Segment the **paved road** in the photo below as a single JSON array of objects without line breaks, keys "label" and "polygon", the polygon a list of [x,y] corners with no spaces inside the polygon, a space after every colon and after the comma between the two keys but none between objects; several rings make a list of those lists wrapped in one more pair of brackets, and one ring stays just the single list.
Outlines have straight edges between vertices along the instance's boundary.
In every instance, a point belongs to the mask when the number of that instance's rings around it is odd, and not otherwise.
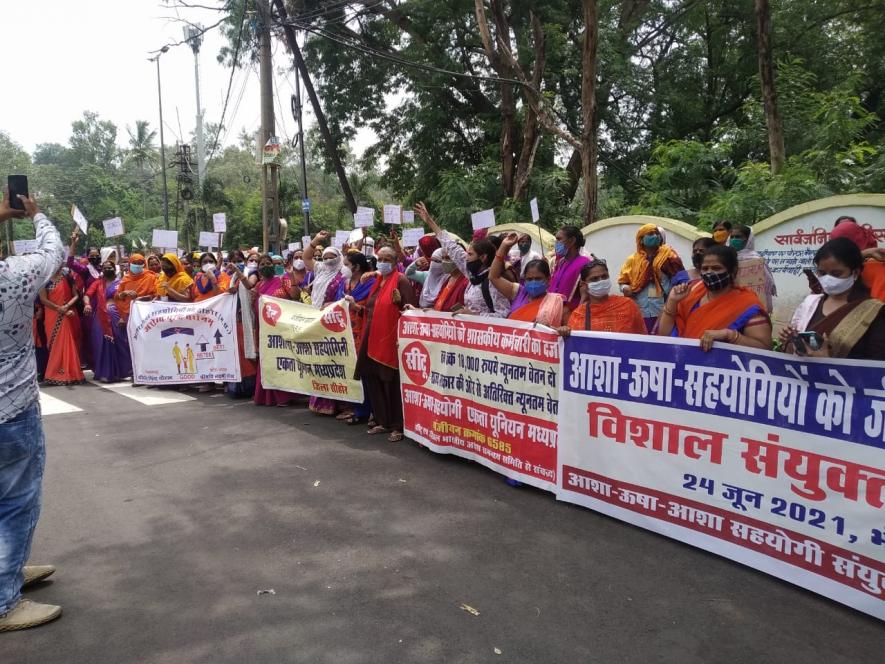
[{"label": "paved road", "polygon": [[304,408],[262,409],[221,396],[182,397],[176,393],[128,387],[113,391],[91,385],[46,389],[45,419],[48,453],[44,506],[32,560],[58,564],[57,576],[29,594],[33,599],[61,603],[66,613],[56,623],[25,632],[0,635],[0,663],[192,663],[540,662],[842,662],[881,661],[885,640],[883,624],[854,611],[750,569],[578,507],[557,503],[550,495],[531,489],[514,489],[478,465],[430,453],[409,442],[394,444],[363,435],[363,430],[312,415]]}]

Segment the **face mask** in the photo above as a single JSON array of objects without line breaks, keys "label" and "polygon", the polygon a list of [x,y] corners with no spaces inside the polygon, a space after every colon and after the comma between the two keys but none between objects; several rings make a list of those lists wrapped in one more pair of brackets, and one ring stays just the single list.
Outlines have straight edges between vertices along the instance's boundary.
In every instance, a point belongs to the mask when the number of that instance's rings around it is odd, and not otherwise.
[{"label": "face mask", "polygon": [[719,230],[713,232],[712,236],[714,241],[720,244],[724,244],[728,239],[729,235],[728,231],[724,230]]},{"label": "face mask", "polygon": [[741,238],[731,237],[728,241],[728,245],[733,248],[737,251],[740,251],[744,249],[747,241]]},{"label": "face mask", "polygon": [[703,262],[703,253],[698,253],[696,254],[692,254],[692,263],[695,268],[699,270]]},{"label": "face mask", "polygon": [[293,269],[297,271],[301,271],[305,270],[305,264],[303,260],[299,259],[295,259],[293,262]]},{"label": "face mask", "polygon": [[857,276],[853,275],[843,278],[836,277],[829,275],[818,276],[818,280],[824,293],[828,295],[839,295],[849,290],[854,284]]},{"label": "face mask", "polygon": [[167,268],[165,267],[161,269],[165,275],[169,277],[171,277],[175,275],[177,271],[174,267],[169,267]]},{"label": "face mask", "polygon": [[522,243],[518,244],[519,252],[523,255],[527,254],[530,251],[531,247],[531,243]]},{"label": "face mask", "polygon": [[250,261],[246,263],[246,267],[249,269],[254,270],[258,268],[258,263],[255,261]]},{"label": "face mask", "polygon": [[643,236],[642,241],[643,246],[650,248],[654,248],[660,246],[661,242],[661,238],[655,234],[651,234]]},{"label": "face mask", "polygon": [[475,259],[471,261],[467,261],[466,266],[471,275],[476,276],[482,270],[483,266],[481,259]]},{"label": "face mask", "polygon": [[447,274],[450,274],[455,271],[456,267],[453,261],[449,261],[443,260],[441,264],[442,271]]},{"label": "face mask", "polygon": [[245,268],[245,264],[243,263],[236,263],[236,266],[238,270],[243,271]]},{"label": "face mask", "polygon": [[347,280],[349,280],[353,277],[352,269],[348,267],[343,267],[341,272],[343,277]]},{"label": "face mask", "polygon": [[276,276],[280,276],[284,275],[285,271],[285,267],[282,265],[274,265],[274,273]]},{"label": "face mask", "polygon": [[706,272],[701,275],[703,281],[707,289],[712,292],[716,292],[721,290],[728,286],[731,281],[731,275],[727,272],[718,273],[716,272]]},{"label": "face mask", "polygon": [[263,266],[259,268],[259,272],[262,276],[266,278],[272,278],[275,274],[274,265],[269,265],[267,266]]},{"label": "face mask", "polygon": [[564,242],[557,241],[554,246],[555,254],[559,257],[564,257],[567,253],[567,249]]},{"label": "face mask", "polygon": [[206,263],[202,265],[202,270],[203,272],[207,272],[214,271],[216,267],[216,263]]},{"label": "face mask", "polygon": [[588,283],[587,288],[590,295],[594,297],[603,297],[609,294],[611,289],[611,279],[604,279],[602,280]]},{"label": "face mask", "polygon": [[96,267],[100,265],[101,260],[101,256],[89,256],[89,263]]},{"label": "face mask", "polygon": [[144,266],[136,264],[132,264],[131,266],[130,264],[130,272],[135,275],[137,275],[142,274],[144,270]]},{"label": "face mask", "polygon": [[526,291],[531,298],[536,298],[546,294],[548,287],[548,283],[541,281],[525,281],[525,287]]},{"label": "face mask", "polygon": [[332,268],[336,267],[338,264],[338,258],[327,258],[323,260],[324,264],[329,267]]},{"label": "face mask", "polygon": [[386,276],[392,273],[394,267],[392,263],[383,262],[379,262],[377,266],[378,271],[380,272],[382,276]]}]

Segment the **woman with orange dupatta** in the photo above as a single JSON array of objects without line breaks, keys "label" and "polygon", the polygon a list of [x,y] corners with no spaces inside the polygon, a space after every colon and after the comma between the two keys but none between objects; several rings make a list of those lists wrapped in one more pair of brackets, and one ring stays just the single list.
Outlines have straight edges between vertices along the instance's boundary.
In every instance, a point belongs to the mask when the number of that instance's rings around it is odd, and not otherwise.
[{"label": "woman with orange dupatta", "polygon": [[156,275],[146,268],[146,259],[142,254],[134,253],[130,255],[129,270],[122,279],[114,295],[114,300],[120,319],[120,325],[125,328],[127,324],[132,302],[140,298],[151,298],[157,296],[156,285]]},{"label": "woman with orange dupatta", "polygon": [[662,231],[654,224],[645,224],[638,229],[636,236],[636,252],[627,258],[620,271],[618,282],[624,295],[633,298],[643,313],[648,331],[652,330],[664,306],[670,291],[672,279],[684,269],[682,261],[675,250],[665,243]]},{"label": "woman with orange dupatta", "polygon": [[44,326],[47,342],[48,358],[45,374],[45,381],[52,385],[69,385],[81,383],[85,381],[81,366],[74,324],[78,314],[75,308],[78,297],[67,277],[62,272],[62,268],[58,269],[44,288],[39,291],[39,298],[44,307]]},{"label": "woman with orange dupatta", "polygon": [[391,247],[384,247],[377,253],[377,266],[380,277],[376,282],[365,304],[366,318],[363,340],[358,352],[355,378],[363,380],[368,393],[376,425],[367,430],[369,435],[390,432],[388,441],[397,442],[403,439],[403,415],[399,368],[398,343],[398,324],[402,309],[407,305],[417,306],[418,300],[408,278],[396,271],[397,255]]},{"label": "woman with orange dupatta", "polygon": [[770,349],[772,340],[772,325],[763,305],[752,290],[735,285],[738,267],[738,253],[731,247],[719,245],[706,250],[700,270],[701,282],[693,284],[680,284],[672,289],[659,321],[658,335],[698,339],[703,350],[708,352],[716,341],[760,349]]},{"label": "woman with orange dupatta", "polygon": [[557,330],[561,336],[569,336],[572,330],[642,334],[647,334],[645,322],[638,306],[631,298],[610,294],[612,284],[606,261],[595,257],[581,270],[581,287],[582,302],[571,314],[566,323]]},{"label": "woman with orange dupatta", "polygon": [[511,249],[518,241],[519,237],[518,233],[510,233],[502,242],[495,255],[489,274],[489,280],[496,289],[511,301],[509,319],[532,323],[536,323],[555,328],[560,325],[563,314],[564,296],[555,292],[548,292],[551,275],[549,266],[544,260],[538,259],[528,262],[524,268],[522,284],[510,281],[504,277],[505,261]]}]

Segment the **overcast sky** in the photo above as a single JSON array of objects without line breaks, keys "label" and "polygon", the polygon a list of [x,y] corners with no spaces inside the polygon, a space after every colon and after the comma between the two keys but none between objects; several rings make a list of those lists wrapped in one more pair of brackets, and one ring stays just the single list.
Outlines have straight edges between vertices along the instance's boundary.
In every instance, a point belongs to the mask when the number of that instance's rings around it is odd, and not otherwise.
[{"label": "overcast sky", "polygon": [[[118,143],[124,146],[129,138],[125,127],[134,125],[135,120],[148,120],[155,130],[159,125],[156,65],[148,60],[151,51],[183,39],[182,24],[174,20],[177,11],[156,0],[23,0],[3,3],[5,82],[4,104],[0,116],[0,129],[30,152],[40,142],[68,143],[71,122],[81,117],[84,110],[91,110],[118,125]],[[188,140],[195,126],[196,109],[193,53],[188,45],[173,47],[160,58],[161,68],[165,140],[168,146],[180,139]],[[231,72],[215,58],[224,41],[217,29],[206,33],[200,54],[201,97],[206,121],[219,122]],[[257,70],[237,70],[224,124],[229,128],[225,144],[235,143],[244,126],[253,134],[259,127],[260,114]],[[292,136],[295,126],[288,104],[295,87],[290,57],[279,43],[274,42],[274,69],[287,68],[275,81],[277,132],[283,140]],[[196,9],[177,9],[179,17],[208,26],[220,19],[219,13]],[[371,132],[361,132],[354,147],[359,154],[371,140]],[[305,94],[307,125],[314,123]],[[203,4],[212,5],[217,0],[206,0]]]}]

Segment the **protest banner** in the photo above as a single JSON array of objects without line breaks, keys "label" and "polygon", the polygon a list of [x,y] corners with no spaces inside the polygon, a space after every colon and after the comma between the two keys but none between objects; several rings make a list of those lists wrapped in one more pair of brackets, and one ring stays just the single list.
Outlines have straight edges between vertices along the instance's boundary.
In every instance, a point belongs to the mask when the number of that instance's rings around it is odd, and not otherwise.
[{"label": "protest banner", "polygon": [[556,469],[559,341],[555,331],[527,323],[468,316],[453,317],[435,312],[408,311],[401,317],[399,332],[400,363],[405,431],[407,435],[435,452],[455,454],[478,462],[510,478],[547,490],[555,491]]},{"label": "protest banner", "polygon": [[107,238],[117,237],[122,235],[125,233],[124,228],[123,221],[119,216],[102,221],[103,225],[104,233]]},{"label": "protest banner", "polygon": [[261,368],[261,381],[264,388],[280,390],[362,404],[364,398],[361,381],[354,379],[357,353],[354,342],[348,305],[342,300],[320,310],[302,303],[262,295],[259,304],[259,341]]},{"label": "protest banner", "polygon": [[133,382],[137,384],[167,385],[202,382],[236,382],[241,379],[236,332],[237,297],[227,294],[195,303],[134,301],[132,305],[127,329],[133,365]]},{"label": "protest banner", "polygon": [[226,223],[226,213],[222,212],[213,213],[213,229],[215,233],[223,233],[227,232]]},{"label": "protest banner", "polygon": [[885,620],[885,467],[885,362],[813,359],[721,345],[704,354],[697,341],[575,331],[564,342],[560,399],[558,499],[576,503],[743,563]]}]

